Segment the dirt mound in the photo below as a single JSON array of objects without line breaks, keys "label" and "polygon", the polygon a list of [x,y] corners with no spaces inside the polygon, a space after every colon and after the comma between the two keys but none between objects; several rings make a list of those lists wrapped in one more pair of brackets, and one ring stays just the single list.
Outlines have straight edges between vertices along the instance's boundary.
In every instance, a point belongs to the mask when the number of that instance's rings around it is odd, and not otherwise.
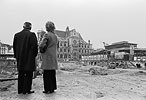
[{"label": "dirt mound", "polygon": [[60,62],[59,67],[60,70],[69,71],[73,71],[79,69],[80,65],[73,63],[61,63]]},{"label": "dirt mound", "polygon": [[133,76],[139,76],[144,75],[145,77],[146,73],[145,71],[138,71],[136,72],[131,73],[128,75]]},{"label": "dirt mound", "polygon": [[3,92],[8,91],[8,90],[11,86],[15,84],[15,81],[6,81],[4,82],[0,82],[0,92]]},{"label": "dirt mound", "polygon": [[91,75],[110,75],[123,73],[128,72],[126,70],[122,70],[112,69],[104,68],[94,67],[92,68],[91,68],[88,70]]}]

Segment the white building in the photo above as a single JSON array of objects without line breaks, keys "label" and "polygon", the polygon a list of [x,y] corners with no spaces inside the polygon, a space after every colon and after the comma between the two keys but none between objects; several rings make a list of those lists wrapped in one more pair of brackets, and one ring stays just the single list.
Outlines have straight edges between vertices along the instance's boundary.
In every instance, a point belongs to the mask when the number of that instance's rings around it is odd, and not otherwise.
[{"label": "white building", "polygon": [[10,44],[5,44],[1,42],[0,43],[0,54],[13,54],[13,46],[9,45]]}]

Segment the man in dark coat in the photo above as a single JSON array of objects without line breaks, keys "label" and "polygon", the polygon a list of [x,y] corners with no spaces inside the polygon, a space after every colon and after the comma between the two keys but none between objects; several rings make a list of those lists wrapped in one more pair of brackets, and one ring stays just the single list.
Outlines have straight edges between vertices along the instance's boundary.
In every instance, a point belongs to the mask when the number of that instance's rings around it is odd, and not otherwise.
[{"label": "man in dark coat", "polygon": [[37,38],[34,32],[30,32],[31,28],[31,23],[29,22],[25,22],[23,28],[23,30],[22,31],[17,33],[14,35],[13,46],[14,54],[14,58],[16,58],[17,62],[18,78],[18,94],[22,93],[24,94],[29,93],[27,94],[34,93],[34,91],[31,91],[32,80],[33,76],[33,70],[34,72],[36,68],[35,63],[35,57],[37,56],[38,50]]}]

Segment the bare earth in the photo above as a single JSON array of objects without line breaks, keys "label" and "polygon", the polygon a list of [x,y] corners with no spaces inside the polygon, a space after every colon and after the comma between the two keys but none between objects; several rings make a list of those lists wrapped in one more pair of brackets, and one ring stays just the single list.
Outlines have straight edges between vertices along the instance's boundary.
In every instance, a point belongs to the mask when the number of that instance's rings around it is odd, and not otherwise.
[{"label": "bare earth", "polygon": [[146,72],[145,70],[133,69],[118,69],[120,68],[114,69],[109,69],[108,71],[108,75],[91,75],[88,71],[88,66],[82,66],[82,67],[72,71],[63,71],[61,70],[57,71],[57,79],[58,89],[52,94],[44,94],[42,93],[43,89],[43,83],[42,76],[39,76],[33,80],[33,84],[32,89],[36,92],[33,94],[29,94],[25,95],[21,94],[17,94],[17,81],[14,81],[0,82],[0,100],[146,100]]}]

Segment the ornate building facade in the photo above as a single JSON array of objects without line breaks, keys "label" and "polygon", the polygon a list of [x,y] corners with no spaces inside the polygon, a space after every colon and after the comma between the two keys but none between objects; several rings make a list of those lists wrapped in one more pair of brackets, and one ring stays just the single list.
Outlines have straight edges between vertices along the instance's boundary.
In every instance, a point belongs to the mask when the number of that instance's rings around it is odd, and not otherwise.
[{"label": "ornate building facade", "polygon": [[[69,27],[67,27],[65,31],[57,30],[56,31],[57,37],[58,35],[59,43],[58,55],[58,60],[61,61],[80,61],[83,55],[88,55],[93,51],[92,46],[92,44],[91,44],[89,39],[88,42],[84,41],[79,32],[78,33],[75,29],[69,30]],[[44,34],[44,31],[39,31],[37,32],[38,36],[38,40],[40,41],[42,36],[40,35]]]}]

